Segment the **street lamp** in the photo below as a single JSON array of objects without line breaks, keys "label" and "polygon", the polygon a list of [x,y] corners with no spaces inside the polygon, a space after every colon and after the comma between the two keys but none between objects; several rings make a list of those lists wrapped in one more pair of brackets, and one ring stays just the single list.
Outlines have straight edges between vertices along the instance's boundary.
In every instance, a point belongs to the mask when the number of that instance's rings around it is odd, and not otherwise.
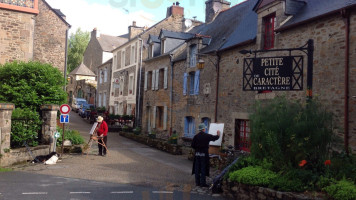
[{"label": "street lamp", "polygon": [[197,68],[201,70],[204,68],[205,62],[204,60],[200,58],[198,61]]}]

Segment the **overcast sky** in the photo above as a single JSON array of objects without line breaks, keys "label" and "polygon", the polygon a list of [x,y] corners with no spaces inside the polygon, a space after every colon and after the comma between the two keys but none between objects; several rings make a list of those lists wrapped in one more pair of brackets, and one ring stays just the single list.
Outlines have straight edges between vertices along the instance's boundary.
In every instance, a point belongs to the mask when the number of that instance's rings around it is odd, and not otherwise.
[{"label": "overcast sky", "polygon": [[[178,0],[46,0],[52,8],[60,9],[66,17],[67,22],[71,25],[70,34],[75,32],[79,27],[84,31],[92,32],[93,28],[97,28],[100,33],[110,35],[120,35],[128,33],[128,26],[132,24],[132,21],[136,21],[137,26],[151,26],[166,17],[167,6],[168,7]],[[192,19],[195,15],[199,21],[205,21],[205,0],[179,0],[180,6],[184,7],[185,17]],[[244,0],[230,0],[232,6]]]}]

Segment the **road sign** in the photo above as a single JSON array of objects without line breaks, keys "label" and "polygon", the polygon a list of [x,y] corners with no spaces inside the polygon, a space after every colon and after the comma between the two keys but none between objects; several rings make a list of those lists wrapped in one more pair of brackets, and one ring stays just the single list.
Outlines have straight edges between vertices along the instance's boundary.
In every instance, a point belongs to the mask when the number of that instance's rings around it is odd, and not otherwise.
[{"label": "road sign", "polygon": [[60,133],[57,131],[56,133],[55,131],[54,138],[56,138],[56,139],[60,137]]},{"label": "road sign", "polygon": [[60,110],[61,114],[68,114],[70,111],[70,106],[67,104],[63,104],[60,106]]},{"label": "road sign", "polygon": [[60,115],[60,123],[69,123],[69,115],[65,115],[64,114]]}]

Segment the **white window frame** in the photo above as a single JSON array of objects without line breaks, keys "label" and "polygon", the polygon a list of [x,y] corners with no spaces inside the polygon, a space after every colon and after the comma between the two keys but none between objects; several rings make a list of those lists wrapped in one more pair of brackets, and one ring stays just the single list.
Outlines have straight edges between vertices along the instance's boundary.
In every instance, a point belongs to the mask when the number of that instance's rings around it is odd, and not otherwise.
[{"label": "white window frame", "polygon": [[[128,91],[128,95],[134,95],[134,74],[132,73],[130,74],[129,75],[129,80]],[[132,91],[130,94],[130,89]]]}]

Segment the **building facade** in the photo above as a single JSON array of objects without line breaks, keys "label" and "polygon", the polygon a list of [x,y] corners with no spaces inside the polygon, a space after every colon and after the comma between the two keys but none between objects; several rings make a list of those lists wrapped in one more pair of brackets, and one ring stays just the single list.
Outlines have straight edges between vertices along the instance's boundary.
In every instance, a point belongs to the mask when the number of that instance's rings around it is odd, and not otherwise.
[{"label": "building facade", "polygon": [[66,49],[67,35],[70,25],[66,22],[65,17],[59,10],[54,9],[44,0],[35,0],[33,1],[26,1],[26,3],[19,1],[15,4],[9,3],[4,1],[0,2],[0,17],[2,20],[0,23],[0,64],[3,64],[7,62],[20,61],[37,61],[51,64],[64,73],[66,66]]}]

